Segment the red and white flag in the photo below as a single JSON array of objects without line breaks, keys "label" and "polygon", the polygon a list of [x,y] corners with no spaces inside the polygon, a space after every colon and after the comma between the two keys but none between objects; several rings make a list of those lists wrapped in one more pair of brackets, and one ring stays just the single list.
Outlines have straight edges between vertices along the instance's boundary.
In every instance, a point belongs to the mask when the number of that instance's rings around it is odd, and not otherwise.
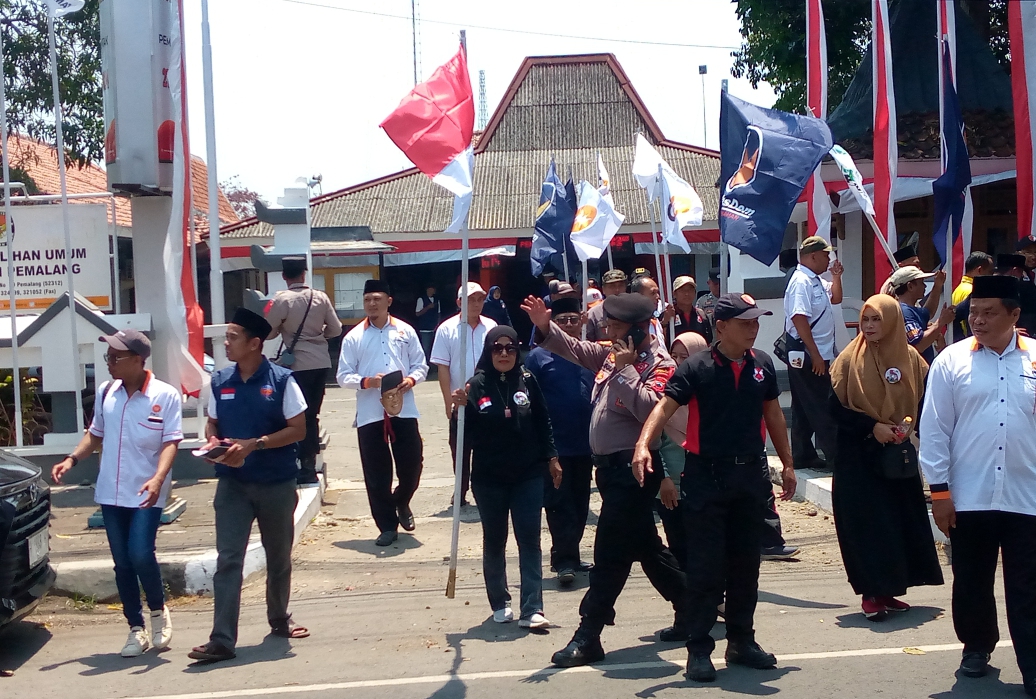
[{"label": "red and white flag", "polygon": [[[898,167],[898,156],[896,112],[888,5],[888,0],[872,0],[872,43],[873,107],[874,195],[875,219],[881,230],[876,232],[884,237],[893,252],[899,247],[894,216],[894,188]],[[892,274],[892,267],[884,251],[877,246],[874,250],[875,280],[884,280]]]},{"label": "red and white flag", "polygon": [[475,110],[465,51],[463,45],[454,57],[435,71],[429,80],[416,86],[380,125],[389,137],[404,153],[418,169],[455,195],[452,221],[446,232],[458,233],[466,223],[472,200],[473,149],[472,144]]},{"label": "red and white flag", "polygon": [[[813,116],[820,119],[827,119],[827,56],[826,33],[821,0],[806,0],[806,17],[807,41],[806,48],[807,70],[807,105]],[[830,242],[831,203],[820,174],[821,166],[819,165],[807,183],[805,190],[805,194],[808,205],[808,235],[819,235]]]},{"label": "red and white flag", "polygon": [[1034,206],[1036,179],[1034,175],[1033,144],[1036,139],[1036,127],[1031,118],[1036,115],[1036,90],[1029,88],[1036,85],[1036,0],[1018,0],[1007,3],[1010,49],[1012,60],[1011,74],[1016,138],[1016,150],[1017,224],[1019,239],[1028,238],[1036,240],[1036,222],[1034,218]]}]

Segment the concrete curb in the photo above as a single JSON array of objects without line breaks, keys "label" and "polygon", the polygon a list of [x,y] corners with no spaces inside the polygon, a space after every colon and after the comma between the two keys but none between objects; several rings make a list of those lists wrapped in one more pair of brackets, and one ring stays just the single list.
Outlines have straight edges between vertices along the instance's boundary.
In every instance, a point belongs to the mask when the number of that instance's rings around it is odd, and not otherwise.
[{"label": "concrete curb", "polygon": [[[115,584],[113,564],[110,558],[71,561],[52,564],[57,574],[54,591],[70,595],[90,596],[101,602],[118,601],[118,592]],[[217,550],[212,548],[199,553],[159,553],[158,558],[163,578],[173,595],[193,594],[212,594],[212,577],[216,568]],[[319,485],[298,488],[299,501],[294,514],[294,544],[297,544],[305,530],[320,510],[326,486],[323,473]],[[248,547],[244,563],[244,576],[246,580],[264,571],[266,567],[265,552],[260,541],[251,541]]]}]

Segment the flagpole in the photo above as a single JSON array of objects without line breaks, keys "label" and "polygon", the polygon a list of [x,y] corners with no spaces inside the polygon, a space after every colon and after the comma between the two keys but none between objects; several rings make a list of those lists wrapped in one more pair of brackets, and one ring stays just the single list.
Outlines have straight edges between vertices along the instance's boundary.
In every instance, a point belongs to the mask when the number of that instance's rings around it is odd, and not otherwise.
[{"label": "flagpole", "polygon": [[14,430],[16,439],[15,444],[19,447],[24,446],[23,439],[19,353],[19,342],[16,319],[17,315],[14,282],[13,247],[14,237],[14,221],[11,194],[8,143],[8,123],[6,111],[6,93],[4,75],[3,39],[0,33],[0,137],[2,145],[3,188],[6,234],[7,280],[11,334],[12,366],[14,401]]},{"label": "flagpole", "polygon": [[[584,315],[587,311],[587,298],[588,286],[587,282],[588,278],[588,260],[584,258],[582,261],[583,283],[581,298],[581,310]],[[586,324],[582,323],[582,338],[580,339],[586,340]]]},{"label": "flagpole", "polygon": [[[225,323],[225,310],[224,289],[221,262],[221,249],[215,129],[213,80],[211,40],[208,10],[208,0],[201,0],[202,18],[202,46],[207,168],[208,180],[208,204],[210,271],[210,317],[212,325],[221,325]],[[216,368],[222,368],[227,365],[226,349],[221,341],[213,341],[213,351]]]},{"label": "flagpole", "polygon": [[[667,239],[663,253],[664,255],[665,270],[659,274],[664,276],[664,292],[668,297],[667,301],[664,297],[663,302],[675,306],[674,298],[674,292],[672,286],[671,261],[671,254],[669,248],[669,244]],[[661,218],[668,215],[666,208],[667,204],[663,203],[661,196],[663,171],[661,163],[659,163],[658,170],[659,204],[660,226],[664,231],[664,224],[662,224]],[[675,318],[671,318],[669,323],[670,327],[670,338],[675,338]],[[662,282],[663,278],[658,281]]]},{"label": "flagpole", "polygon": [[59,86],[54,15],[48,6],[48,30],[56,137],[56,145],[60,183],[62,216],[64,235],[64,260],[66,268],[66,281],[69,298],[70,341],[72,346],[73,368],[73,381],[75,389],[76,427],[77,434],[82,434],[84,430],[77,324],[77,316],[71,248],[70,223],[69,219],[66,171],[63,138],[62,115]]}]

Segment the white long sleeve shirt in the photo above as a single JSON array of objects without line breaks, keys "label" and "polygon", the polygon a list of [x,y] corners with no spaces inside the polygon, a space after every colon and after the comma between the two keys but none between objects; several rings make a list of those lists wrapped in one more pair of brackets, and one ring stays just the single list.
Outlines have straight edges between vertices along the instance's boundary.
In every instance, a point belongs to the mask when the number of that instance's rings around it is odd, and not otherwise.
[{"label": "white long sleeve shirt", "polygon": [[803,315],[812,326],[812,336],[822,357],[829,361],[835,358],[835,334],[836,322],[830,296],[833,285],[800,263],[790,278],[784,297],[785,329],[793,338],[801,339],[792,319],[796,315]]},{"label": "white long sleeve shirt", "polygon": [[953,344],[938,356],[931,367],[920,425],[920,464],[933,491],[949,489],[956,511],[1002,511],[1036,516],[1036,340],[1016,334],[1016,340],[1000,355],[971,338]]},{"label": "white long sleeve shirt", "polygon": [[[418,335],[410,325],[390,315],[388,320],[382,328],[377,328],[366,319],[348,332],[343,340],[336,377],[340,386],[357,390],[357,410],[354,425],[358,427],[382,420],[385,414],[381,401],[381,388],[361,388],[362,379],[402,370],[404,377],[410,377],[416,384],[425,380],[428,368]],[[419,414],[412,390],[404,394],[403,407],[398,417],[405,418],[418,418]]]}]

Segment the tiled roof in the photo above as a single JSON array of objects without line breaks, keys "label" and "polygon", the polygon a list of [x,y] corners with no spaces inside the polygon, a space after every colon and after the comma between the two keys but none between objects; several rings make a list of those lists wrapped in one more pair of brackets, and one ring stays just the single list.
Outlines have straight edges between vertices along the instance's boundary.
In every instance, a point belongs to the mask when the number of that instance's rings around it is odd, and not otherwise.
[{"label": "tiled roof", "polygon": [[[552,156],[563,178],[570,167],[575,180],[597,181],[596,156],[599,151],[611,176],[611,187],[618,210],[625,214],[627,225],[647,224],[649,218],[644,192],[633,180],[634,134],[642,132],[676,171],[694,186],[704,201],[705,221],[718,219],[718,152],[666,140],[614,57],[609,54],[526,58],[478,142],[475,152],[474,194],[469,223],[471,231],[531,229],[539,201],[540,186]],[[368,225],[375,235],[441,231],[449,224],[453,196],[414,168],[315,198],[312,202],[313,227]],[[235,239],[272,236],[272,227],[251,218],[223,228],[223,238]]]},{"label": "tiled roof", "polygon": [[[52,145],[11,133],[8,142],[12,167],[22,168],[31,177],[41,194],[60,195],[60,178],[58,169],[56,149]],[[192,185],[194,202],[196,238],[200,239],[208,234],[207,208],[208,204],[207,169],[203,159],[192,155]],[[66,185],[69,194],[79,194],[103,192],[107,191],[106,173],[96,164],[89,164],[82,168],[70,167],[66,169]],[[130,200],[125,197],[115,197],[115,222],[118,227],[132,228]],[[220,207],[219,215],[222,222],[229,223],[238,221],[238,216],[221,190],[219,199]],[[106,198],[72,200],[73,202],[106,203]]]}]

